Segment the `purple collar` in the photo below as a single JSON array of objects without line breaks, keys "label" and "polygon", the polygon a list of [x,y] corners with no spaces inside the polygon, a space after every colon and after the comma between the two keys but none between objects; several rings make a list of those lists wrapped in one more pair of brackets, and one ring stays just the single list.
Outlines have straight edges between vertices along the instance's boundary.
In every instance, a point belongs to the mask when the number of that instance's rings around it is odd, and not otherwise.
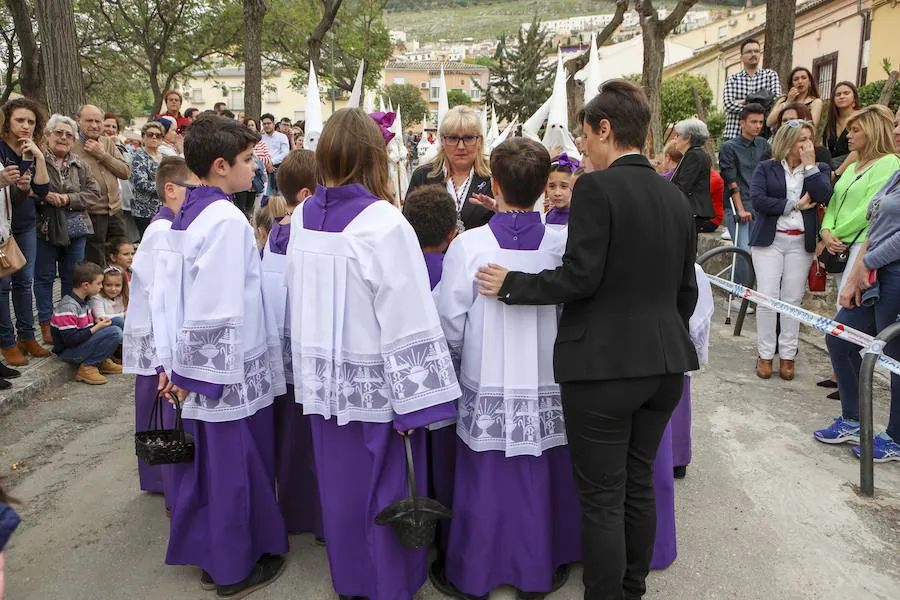
[{"label": "purple collar", "polygon": [[540,245],[545,231],[545,227],[538,212],[531,211],[527,212],[508,212],[495,214],[490,220],[488,224],[501,248],[515,250],[536,250]]},{"label": "purple collar", "polygon": [[545,221],[547,224],[564,225],[568,224],[570,210],[567,206],[566,208],[553,208],[548,211],[545,216]]},{"label": "purple collar", "polygon": [[229,195],[223,192],[220,188],[213,186],[207,186],[203,185],[187,189],[184,201],[179,212],[174,218],[172,226],[172,230],[186,230],[190,225],[202,212],[206,208],[216,201],[225,200],[229,200]]},{"label": "purple collar", "polygon": [[170,222],[174,221],[176,215],[170,208],[166,206],[162,206],[157,213],[153,218],[151,222],[155,222],[158,220],[166,220]]},{"label": "purple collar", "polygon": [[431,289],[433,290],[441,278],[443,266],[444,254],[440,252],[427,252],[423,253],[429,277]]},{"label": "purple collar", "polygon": [[286,224],[282,224],[277,221],[272,224],[272,229],[269,236],[269,248],[271,252],[282,255],[286,255],[286,253],[290,237],[290,223]]},{"label": "purple collar", "polygon": [[322,185],[317,186],[315,194],[305,200],[302,207],[303,213],[303,228],[327,232],[342,232],[358,214],[371,204],[381,200],[360,184],[349,184],[351,185],[327,188]]}]

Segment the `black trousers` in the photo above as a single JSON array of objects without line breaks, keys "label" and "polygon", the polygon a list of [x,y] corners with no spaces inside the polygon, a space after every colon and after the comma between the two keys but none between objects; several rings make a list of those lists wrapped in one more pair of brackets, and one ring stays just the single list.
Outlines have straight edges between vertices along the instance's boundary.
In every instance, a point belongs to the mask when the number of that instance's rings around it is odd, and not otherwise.
[{"label": "black trousers", "polygon": [[96,263],[102,267],[106,267],[106,259],[107,245],[109,241],[118,238],[128,238],[124,221],[120,212],[115,214],[89,214],[95,232],[87,237],[85,251],[85,260]]},{"label": "black trousers", "polygon": [[656,512],[653,482],[653,466],[664,430],[682,394],[684,376],[680,373],[643,378],[563,383],[561,389],[568,441],[571,452],[582,511],[582,552],[584,572],[585,600],[637,600],[643,597],[656,534]]},{"label": "black trousers", "polygon": [[144,217],[134,216],[133,218],[139,233],[140,238],[142,238],[146,229],[152,221],[152,217]]}]

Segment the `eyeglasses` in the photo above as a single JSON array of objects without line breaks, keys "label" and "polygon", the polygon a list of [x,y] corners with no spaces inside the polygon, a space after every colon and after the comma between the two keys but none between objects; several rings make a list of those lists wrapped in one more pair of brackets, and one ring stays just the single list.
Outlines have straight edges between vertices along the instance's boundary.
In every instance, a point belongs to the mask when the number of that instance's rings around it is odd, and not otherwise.
[{"label": "eyeglasses", "polygon": [[161,139],[164,137],[162,133],[150,132],[148,131],[143,134],[144,136],[145,137],[153,139]]},{"label": "eyeglasses", "polygon": [[52,132],[54,136],[65,139],[74,139],[74,134],[68,131],[60,130],[56,130]]},{"label": "eyeglasses", "polygon": [[458,136],[456,135],[447,135],[442,137],[443,142],[450,147],[457,147],[461,141],[465,147],[471,147],[475,145],[481,136],[473,135]]}]

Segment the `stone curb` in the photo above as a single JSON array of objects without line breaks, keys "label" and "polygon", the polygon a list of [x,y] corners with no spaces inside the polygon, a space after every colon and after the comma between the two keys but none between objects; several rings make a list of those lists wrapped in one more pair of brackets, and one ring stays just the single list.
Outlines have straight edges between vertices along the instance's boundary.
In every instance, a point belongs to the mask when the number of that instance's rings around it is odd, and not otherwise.
[{"label": "stone curb", "polygon": [[64,362],[52,354],[49,358],[38,359],[30,358],[28,366],[16,368],[22,372],[20,377],[9,380],[13,385],[11,389],[0,392],[0,416],[3,416],[15,408],[30,403],[36,399],[51,393],[57,388],[74,377],[75,367]]}]

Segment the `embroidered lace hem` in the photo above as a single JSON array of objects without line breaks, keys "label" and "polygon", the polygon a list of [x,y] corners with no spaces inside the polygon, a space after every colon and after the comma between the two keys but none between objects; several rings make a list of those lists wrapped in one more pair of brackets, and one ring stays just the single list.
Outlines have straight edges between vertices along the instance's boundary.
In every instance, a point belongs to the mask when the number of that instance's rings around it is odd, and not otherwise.
[{"label": "embroidered lace hem", "polygon": [[178,331],[175,344],[174,369],[182,376],[218,384],[235,384],[241,381],[242,373],[241,368],[243,352],[241,336],[241,324],[234,321],[227,322],[187,323]]}]

